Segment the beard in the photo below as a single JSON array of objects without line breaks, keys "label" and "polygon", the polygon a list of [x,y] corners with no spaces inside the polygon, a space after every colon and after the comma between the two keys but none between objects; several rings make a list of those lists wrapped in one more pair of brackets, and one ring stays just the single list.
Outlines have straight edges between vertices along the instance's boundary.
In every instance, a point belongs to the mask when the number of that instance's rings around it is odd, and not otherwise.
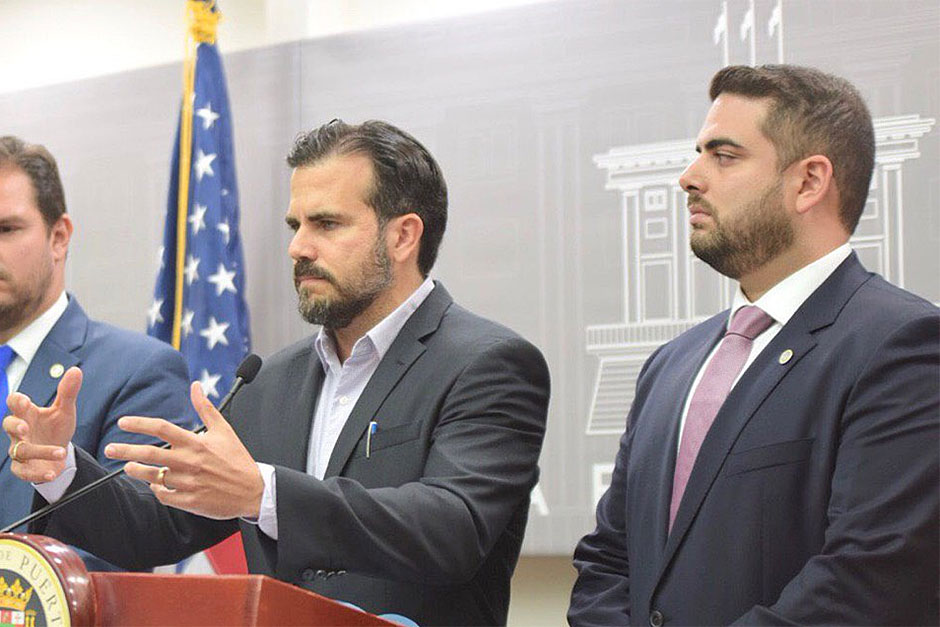
[{"label": "beard", "polygon": [[25,323],[35,317],[43,303],[50,289],[53,279],[53,268],[51,262],[49,264],[37,269],[37,273],[29,277],[27,281],[17,284],[11,283],[12,277],[5,269],[0,268],[0,280],[5,281],[12,291],[9,300],[0,300],[0,330],[20,329]]},{"label": "beard", "polygon": [[700,205],[708,211],[714,223],[712,230],[694,229],[690,238],[691,249],[697,257],[723,275],[736,279],[763,266],[791,246],[795,238],[794,229],[785,212],[782,199],[782,183],[779,179],[775,184],[770,185],[758,198],[737,209],[738,218],[722,223],[714,207],[695,192],[689,194],[688,203]]},{"label": "beard", "polygon": [[[308,323],[321,325],[329,330],[344,328],[369,307],[375,300],[392,282],[391,263],[384,245],[384,229],[377,237],[371,255],[360,264],[352,273],[349,281],[341,282],[329,271],[316,266],[314,262],[304,259],[297,261],[294,267],[295,286],[299,295],[298,308],[301,315]],[[300,277],[311,277],[328,281],[335,289],[335,296],[312,295],[309,290],[299,285]]]}]

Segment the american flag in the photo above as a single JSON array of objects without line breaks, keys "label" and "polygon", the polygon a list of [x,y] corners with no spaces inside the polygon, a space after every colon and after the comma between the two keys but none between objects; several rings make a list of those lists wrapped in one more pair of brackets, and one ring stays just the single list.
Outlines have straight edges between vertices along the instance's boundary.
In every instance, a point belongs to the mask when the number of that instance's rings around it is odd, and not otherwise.
[{"label": "american flag", "polygon": [[[237,366],[250,350],[249,318],[244,295],[245,278],[242,248],[239,233],[239,206],[229,104],[221,59],[215,44],[202,42],[196,46],[193,92],[190,97],[185,93],[172,159],[164,237],[159,253],[159,271],[152,303],[148,312],[148,334],[174,345],[186,357],[192,379],[200,381],[208,397],[218,402],[231,386]],[[189,161],[186,202],[180,206],[180,141],[190,133],[182,127],[187,112],[191,112],[191,144],[184,147],[184,162]],[[230,572],[233,567],[220,564],[230,557],[219,554],[220,569]],[[245,572],[243,554],[236,562],[235,571]],[[240,539],[236,538],[237,549],[241,552]],[[186,98],[191,97],[191,107],[186,106]],[[184,233],[178,232],[178,226],[184,226]],[[208,559],[214,562],[211,550]]]}]

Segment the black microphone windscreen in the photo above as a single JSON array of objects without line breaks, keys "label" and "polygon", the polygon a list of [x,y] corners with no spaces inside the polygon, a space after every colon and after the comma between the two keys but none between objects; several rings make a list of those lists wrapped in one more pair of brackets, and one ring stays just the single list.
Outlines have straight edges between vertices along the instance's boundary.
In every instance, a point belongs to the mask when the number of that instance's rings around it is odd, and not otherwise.
[{"label": "black microphone windscreen", "polygon": [[236,377],[241,378],[245,384],[251,383],[259,371],[262,365],[262,359],[257,355],[252,353],[245,357],[245,358],[240,364],[236,372]]}]

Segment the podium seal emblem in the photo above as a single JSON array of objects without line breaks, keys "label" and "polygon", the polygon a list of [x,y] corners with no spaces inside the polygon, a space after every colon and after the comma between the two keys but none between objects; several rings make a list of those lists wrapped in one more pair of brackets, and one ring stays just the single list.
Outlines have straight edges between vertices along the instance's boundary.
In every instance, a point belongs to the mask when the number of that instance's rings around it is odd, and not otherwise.
[{"label": "podium seal emblem", "polygon": [[[82,619],[83,613],[79,607],[87,597],[88,585],[88,575],[77,556],[63,544],[49,538],[38,536],[11,534],[0,534],[0,627],[69,627],[74,624],[88,622]],[[66,587],[65,581],[72,582]]]}]

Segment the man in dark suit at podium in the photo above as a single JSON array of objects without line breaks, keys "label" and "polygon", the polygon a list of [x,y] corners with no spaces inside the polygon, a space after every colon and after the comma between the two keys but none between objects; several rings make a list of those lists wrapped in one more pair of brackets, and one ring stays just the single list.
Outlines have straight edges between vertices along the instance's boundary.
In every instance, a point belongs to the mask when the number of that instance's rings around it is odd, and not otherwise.
[{"label": "man in dark suit at podium", "polygon": [[[441,284],[428,277],[446,226],[447,190],[435,160],[414,138],[389,124],[375,121],[352,127],[336,120],[298,138],[287,160],[293,169],[287,224],[294,234],[289,247],[302,317],[322,327],[318,334],[274,354],[232,405],[230,427],[194,384],[190,395],[209,432],[199,437],[158,419],[122,418],[121,428],[164,439],[174,447],[170,451],[143,446],[110,446],[108,456],[132,461],[127,473],[150,484],[152,493],[139,491],[128,478],[110,484],[43,520],[32,529],[92,549],[119,564],[137,567],[170,562],[210,545],[241,526],[250,568],[377,613],[396,612],[424,624],[496,625],[506,623],[510,578],[520,551],[545,426],[549,389],[548,369],[539,351],[515,333],[458,307]],[[61,472],[63,447],[75,458],[76,476],[68,491],[102,476],[103,469],[78,447],[68,446],[68,421],[50,415],[59,432],[41,437],[34,409],[22,398],[14,400],[16,415],[3,425],[15,440],[24,442],[15,472],[33,482]],[[38,488],[49,499],[58,498],[68,481],[58,479]]]},{"label": "man in dark suit at podium", "polygon": [[[65,292],[65,263],[73,230],[56,161],[47,148],[10,136],[0,138],[0,349],[0,406],[6,415],[6,395],[13,390],[28,395],[38,406],[55,402],[57,385],[67,368],[79,365],[94,382],[77,397],[75,442],[104,466],[113,469],[120,465],[104,456],[104,448],[109,442],[154,442],[152,438],[120,431],[116,421],[126,414],[165,415],[189,428],[196,418],[183,399],[189,377],[184,359],[169,346],[154,339],[90,319],[73,296]],[[8,526],[27,515],[34,495],[31,487],[11,474],[10,442],[5,432],[0,437],[0,527]],[[88,554],[82,556],[90,570],[108,570],[114,567]]]},{"label": "man in dark suit at podium", "polygon": [[740,284],[733,306],[656,350],[642,370],[608,490],[597,506],[597,529],[581,541],[574,555],[579,574],[568,615],[571,625],[783,625],[936,624],[938,575],[938,451],[940,380],[937,307],[864,270],[848,242],[866,206],[874,160],[874,134],[870,115],[860,95],[847,81],[812,69],[790,66],[723,68],[713,79],[710,93],[713,103],[697,139],[698,155],[678,180],[688,195],[692,249],[699,258]]}]

